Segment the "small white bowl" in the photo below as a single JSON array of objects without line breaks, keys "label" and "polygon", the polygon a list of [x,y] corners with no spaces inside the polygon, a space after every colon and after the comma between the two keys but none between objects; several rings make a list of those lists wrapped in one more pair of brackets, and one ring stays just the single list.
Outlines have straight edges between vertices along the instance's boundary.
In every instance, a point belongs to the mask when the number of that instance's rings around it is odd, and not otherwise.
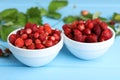
[{"label": "small white bowl", "polygon": [[34,50],[24,49],[16,47],[9,42],[9,36],[14,33],[15,33],[20,29],[16,29],[18,30],[15,30],[8,35],[7,42],[8,42],[8,46],[10,50],[16,58],[17,59],[24,64],[28,66],[35,67],[37,67],[45,65],[52,61],[58,54],[61,49],[63,45],[63,38],[61,35],[61,40],[55,45],[51,47],[43,49]]},{"label": "small white bowl", "polygon": [[113,35],[109,40],[107,40],[102,42],[92,43],[88,43],[80,42],[73,40],[69,38],[63,33],[64,41],[65,44],[68,49],[72,54],[81,59],[89,60],[92,59],[102,56],[110,47],[114,42],[115,36],[115,32],[112,30],[114,29],[108,28],[112,31]]}]

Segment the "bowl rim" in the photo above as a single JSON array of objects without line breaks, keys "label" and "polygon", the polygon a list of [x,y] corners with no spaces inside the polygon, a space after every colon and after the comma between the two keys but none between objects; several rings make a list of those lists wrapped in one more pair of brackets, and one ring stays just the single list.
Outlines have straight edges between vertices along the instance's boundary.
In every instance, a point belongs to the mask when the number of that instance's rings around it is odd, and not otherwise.
[{"label": "bowl rim", "polygon": [[115,35],[115,34],[114,30],[110,27],[108,25],[108,27],[112,32],[112,37],[110,39],[100,42],[91,43],[79,42],[71,39],[67,37],[64,33],[64,31],[62,31],[62,35],[69,40],[75,43],[82,44],[86,45],[84,44],[88,45],[86,44],[93,45],[94,45],[107,42],[111,40],[112,39],[114,39]]},{"label": "bowl rim", "polygon": [[[50,47],[41,49],[29,49],[21,48],[17,47],[10,43],[9,38],[11,34],[15,33],[19,30],[25,28],[23,27],[16,29],[9,33],[9,34],[7,38],[7,43],[11,46],[17,49],[27,51],[39,51],[48,50],[52,48],[57,46],[58,45],[62,42],[63,42],[63,37],[61,32],[61,37],[60,41],[56,44]],[[53,29],[54,29],[54,28],[53,27]]]}]

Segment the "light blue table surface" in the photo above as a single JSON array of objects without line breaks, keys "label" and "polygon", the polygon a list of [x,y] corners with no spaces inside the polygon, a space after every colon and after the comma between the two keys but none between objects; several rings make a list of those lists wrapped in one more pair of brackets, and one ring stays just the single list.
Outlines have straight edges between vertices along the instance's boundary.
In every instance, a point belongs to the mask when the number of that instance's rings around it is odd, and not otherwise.
[{"label": "light blue table surface", "polygon": [[[117,37],[114,43],[110,48],[105,54],[105,55],[101,57],[94,60],[87,61],[78,59],[71,54],[64,45],[58,56],[50,63],[47,65],[42,67],[34,68],[28,67],[24,65],[17,60],[16,60],[14,56],[11,55],[10,57],[6,58],[0,58],[0,80],[120,80],[120,37]],[[58,11],[62,14],[62,17],[69,15],[79,15],[80,11],[81,10],[86,9],[84,10],[88,10],[93,13],[97,11],[102,12],[102,16],[109,18],[112,16],[113,12],[119,12],[120,14],[120,0],[76,0],[69,0],[69,5],[66,7]],[[29,8],[33,6],[45,7],[47,9],[48,3],[49,5],[50,0],[0,0],[0,11],[1,11],[7,8],[16,8],[20,11],[25,12],[27,8]],[[55,20],[51,19],[44,17],[43,16],[43,21],[44,23],[48,23],[52,26],[55,25],[54,27],[61,29],[61,27],[63,24],[62,20],[60,23],[58,20]],[[7,43],[2,41],[0,41],[0,44],[7,46]],[[59,23],[56,25],[54,24]]]}]

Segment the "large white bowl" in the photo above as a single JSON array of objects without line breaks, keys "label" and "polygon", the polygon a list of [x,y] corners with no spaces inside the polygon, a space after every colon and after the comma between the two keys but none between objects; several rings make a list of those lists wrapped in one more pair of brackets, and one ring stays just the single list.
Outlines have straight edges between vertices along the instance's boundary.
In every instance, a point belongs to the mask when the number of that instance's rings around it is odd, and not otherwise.
[{"label": "large white bowl", "polygon": [[[43,49],[34,50],[24,49],[16,47],[9,42],[9,39],[8,40],[7,38],[8,45],[10,50],[16,58],[17,59],[24,64],[28,66],[35,67],[37,67],[45,65],[52,61],[58,54],[61,49],[63,45],[63,38],[61,35],[61,40],[55,45],[51,47]],[[9,34],[8,38],[9,38],[9,36],[14,33],[15,33],[20,29],[18,29],[14,31]]]},{"label": "large white bowl", "polygon": [[113,36],[108,40],[102,42],[92,43],[85,43],[76,41],[69,38],[63,33],[64,41],[65,44],[68,49],[72,54],[81,59],[89,60],[92,59],[102,56],[110,47],[114,42],[115,35],[115,31],[114,33],[113,29],[109,28],[112,32],[113,34]]}]

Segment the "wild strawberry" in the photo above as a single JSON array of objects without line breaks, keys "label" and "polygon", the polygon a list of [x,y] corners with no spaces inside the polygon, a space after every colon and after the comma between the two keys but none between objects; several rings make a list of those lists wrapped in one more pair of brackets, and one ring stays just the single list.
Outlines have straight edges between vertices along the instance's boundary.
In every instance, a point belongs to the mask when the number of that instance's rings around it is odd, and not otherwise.
[{"label": "wild strawberry", "polygon": [[49,34],[51,34],[52,30],[49,24],[45,23],[47,24],[44,24],[44,31],[48,33]]},{"label": "wild strawberry", "polygon": [[24,45],[24,40],[21,38],[17,38],[15,41],[15,46],[20,47],[18,48],[22,48]]},{"label": "wild strawberry", "polygon": [[93,33],[94,33],[99,37],[102,31],[100,26],[98,25],[94,25],[93,30],[92,28]]},{"label": "wild strawberry", "polygon": [[40,39],[35,39],[35,44],[41,44],[41,43]]},{"label": "wild strawberry", "polygon": [[108,25],[106,25],[108,24],[104,22],[100,22],[99,24],[102,30],[106,30]]},{"label": "wild strawberry", "polygon": [[60,40],[60,36],[58,34],[54,33],[53,35],[55,38],[55,40],[59,41]]},{"label": "wild strawberry", "polygon": [[45,44],[46,47],[50,47],[53,46],[53,42],[51,40],[47,40]]},{"label": "wild strawberry", "polygon": [[29,45],[28,44],[27,49],[35,49],[35,44],[33,43]]},{"label": "wild strawberry", "polygon": [[71,29],[68,24],[64,24],[66,25],[62,25],[64,26],[62,27],[64,31],[65,35],[69,35],[71,33]]},{"label": "wild strawberry", "polygon": [[15,34],[11,34],[9,38],[10,43],[14,44],[14,43],[16,39],[16,35]]},{"label": "wild strawberry", "polygon": [[77,28],[81,31],[83,31],[85,29],[85,25],[82,23],[78,25]]},{"label": "wild strawberry", "polygon": [[39,37],[39,33],[37,32],[34,33],[34,38],[38,38]]},{"label": "wild strawberry", "polygon": [[55,40],[53,43],[53,45],[55,45],[60,41]]},{"label": "wild strawberry", "polygon": [[52,30],[53,35],[54,33],[59,35],[60,37],[61,31],[57,29],[53,29],[55,30]]},{"label": "wild strawberry", "polygon": [[91,35],[93,34],[89,35],[85,38],[85,42],[90,43],[97,42],[97,36],[95,35]]},{"label": "wild strawberry", "polygon": [[26,39],[25,41],[25,45],[28,46],[32,44],[33,42],[33,40],[31,39]]},{"label": "wild strawberry", "polygon": [[70,24],[71,28],[73,29],[77,27],[77,25],[78,21],[74,21],[74,22]]},{"label": "wild strawberry", "polygon": [[75,37],[74,35],[74,40],[79,42],[83,42],[84,40],[83,41],[83,36],[81,35],[76,35]]},{"label": "wild strawberry", "polygon": [[32,24],[33,23],[28,23],[30,22],[26,23],[25,28],[25,29],[30,28],[31,28]]},{"label": "wild strawberry", "polygon": [[81,13],[84,17],[85,16],[89,14],[90,13],[86,10],[82,10]]},{"label": "wild strawberry", "polygon": [[0,56],[4,55],[3,54],[3,52],[1,48],[0,50]]},{"label": "wild strawberry", "polygon": [[30,28],[29,28],[25,29],[25,30],[27,34],[31,34],[32,33],[32,29]]},{"label": "wild strawberry", "polygon": [[40,34],[45,33],[44,28],[44,26],[39,26],[38,31]]},{"label": "wild strawberry", "polygon": [[91,22],[93,21],[89,22],[86,24],[86,28],[92,29],[94,26],[93,22]]},{"label": "wild strawberry", "polygon": [[25,33],[25,30],[24,29],[20,29],[22,30],[18,30],[20,31],[19,34],[21,35]]},{"label": "wild strawberry", "polygon": [[38,30],[37,26],[38,25],[34,24],[32,26],[32,31],[35,32]]},{"label": "wild strawberry", "polygon": [[79,20],[78,22],[78,26],[80,24],[84,24],[84,21],[83,20]]},{"label": "wild strawberry", "polygon": [[85,28],[87,29],[84,29],[83,34],[88,35],[92,34],[91,33],[91,30],[89,28]]},{"label": "wild strawberry", "polygon": [[46,47],[42,44],[40,42],[39,44],[35,44],[35,48],[38,49],[42,49]]},{"label": "wild strawberry", "polygon": [[71,34],[67,35],[68,38],[73,39],[73,35]]},{"label": "wild strawberry", "polygon": [[112,33],[110,29],[108,29],[104,30],[101,34],[100,39],[101,42],[101,38],[103,41],[103,39],[107,40],[111,38],[112,37]]},{"label": "wild strawberry", "polygon": [[47,39],[47,34],[43,33],[39,34],[39,38],[42,42],[43,41]]},{"label": "wild strawberry", "polygon": [[28,35],[25,33],[21,35],[22,40],[23,39],[27,39]]},{"label": "wild strawberry", "polygon": [[75,36],[80,35],[82,35],[82,32],[77,29],[74,29],[73,31]]},{"label": "wild strawberry", "polygon": [[49,38],[48,39],[52,41],[55,41],[56,40],[55,36],[49,36]]},{"label": "wild strawberry", "polygon": [[93,20],[94,25],[98,25],[100,22],[101,24],[101,22],[100,18],[97,18]]},{"label": "wild strawberry", "polygon": [[111,25],[115,25],[115,21],[111,20],[109,24]]}]

